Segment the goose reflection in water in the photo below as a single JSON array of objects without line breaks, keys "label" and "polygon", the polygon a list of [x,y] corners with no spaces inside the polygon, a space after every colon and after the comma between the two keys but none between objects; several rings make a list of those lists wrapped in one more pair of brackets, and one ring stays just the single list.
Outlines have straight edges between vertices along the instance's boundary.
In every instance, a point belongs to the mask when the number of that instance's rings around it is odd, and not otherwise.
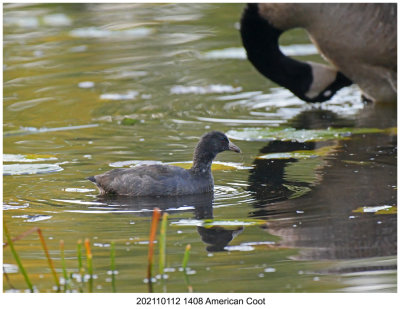
[{"label": "goose reflection in water", "polygon": [[[194,219],[213,219],[213,210],[214,192],[208,192],[208,193],[192,195],[159,197],[136,197],[112,195],[100,196],[97,201],[107,205],[107,207],[116,211],[137,211],[136,215],[143,216],[151,216],[152,210],[156,207],[163,211],[170,213],[179,212],[194,212]],[[206,250],[209,252],[226,251],[225,247],[239,234],[245,229],[241,226],[231,229],[227,229],[221,226],[217,226],[207,227],[197,226],[197,230],[203,242],[207,244]]]},{"label": "goose reflection in water", "polygon": [[[255,199],[254,208],[250,215],[254,217],[260,217],[267,220],[267,232],[282,237],[281,244],[288,247],[300,248],[298,259],[316,260],[327,259],[333,260],[383,257],[397,256],[397,214],[380,214],[357,212],[362,206],[397,206],[397,183],[396,162],[397,150],[396,135],[384,133],[355,135],[350,138],[331,142],[331,152],[320,156],[318,163],[310,172],[310,165],[300,163],[301,159],[292,158],[286,159],[255,159],[254,169],[250,171],[248,189]],[[325,117],[322,110],[305,112],[293,121],[300,128],[324,128],[335,125],[341,120],[327,112]],[[289,152],[295,150],[311,150],[326,146],[326,142],[307,142],[303,143],[276,141],[270,143],[261,149],[260,153]],[[396,124],[396,113],[386,114],[380,110],[375,111],[375,118],[371,118],[373,114],[367,108],[353,125],[358,126],[368,123],[370,127],[380,127],[389,128]],[[390,259],[392,263],[376,266],[368,265],[367,270],[385,268],[396,269],[396,259]]]}]

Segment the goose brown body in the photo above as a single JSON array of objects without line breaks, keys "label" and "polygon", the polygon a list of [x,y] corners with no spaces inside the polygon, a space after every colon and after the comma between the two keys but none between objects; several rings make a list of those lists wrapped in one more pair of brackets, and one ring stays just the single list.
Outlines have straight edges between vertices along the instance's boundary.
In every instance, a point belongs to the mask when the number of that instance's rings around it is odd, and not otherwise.
[{"label": "goose brown body", "polygon": [[[322,102],[328,100],[340,89],[353,83],[358,85],[363,93],[364,97],[376,102],[387,103],[395,103],[397,99],[397,8],[395,3],[262,3],[258,4],[252,3],[245,8],[241,21],[241,33],[243,44],[246,49],[248,58],[257,70],[266,77],[291,91],[300,98],[308,102]],[[304,62],[288,57],[282,53],[279,47],[279,37],[286,31],[295,28],[302,28],[307,31],[311,40],[330,65],[325,65],[313,62]]]}]

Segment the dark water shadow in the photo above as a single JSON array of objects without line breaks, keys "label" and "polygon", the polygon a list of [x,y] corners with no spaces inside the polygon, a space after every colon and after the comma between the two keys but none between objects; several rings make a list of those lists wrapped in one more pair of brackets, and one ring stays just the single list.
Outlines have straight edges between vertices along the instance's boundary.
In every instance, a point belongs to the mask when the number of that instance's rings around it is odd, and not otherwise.
[{"label": "dark water shadow", "polygon": [[[100,196],[97,201],[107,205],[116,212],[125,210],[138,211],[136,214],[140,216],[151,216],[154,208],[156,207],[163,211],[172,214],[178,212],[194,212],[194,219],[213,219],[213,210],[214,192],[195,195],[164,197],[140,197],[118,196]],[[225,251],[225,248],[233,238],[243,231],[244,227],[242,226],[232,229],[227,229],[221,226],[215,226],[209,227],[197,226],[196,228],[203,242],[207,245],[206,250],[210,252]]]},{"label": "dark water shadow", "polygon": [[[269,220],[267,231],[282,238],[281,245],[300,248],[298,259],[317,260],[327,259],[334,260],[393,256],[397,255],[397,214],[382,214],[354,212],[362,206],[397,206],[397,135],[380,133],[353,136],[349,139],[336,141],[335,152],[324,158],[318,169],[314,172],[318,181],[314,183],[289,182],[285,176],[289,165],[295,163],[296,159],[280,160],[254,160],[254,169],[250,171],[248,189],[256,200],[249,215]],[[397,123],[396,115],[391,107],[384,107],[375,111],[368,107],[352,125],[359,127],[394,127]],[[333,125],[338,117],[333,117],[329,111],[326,118],[320,109],[318,113],[308,112],[293,120],[300,128],[325,128]],[[270,143],[260,150],[261,153],[289,151],[307,149],[315,149],[322,146],[318,143],[275,142]],[[290,194],[289,185],[304,186],[309,189],[305,194],[295,198]],[[395,264],[384,266],[392,269],[397,268]]]}]

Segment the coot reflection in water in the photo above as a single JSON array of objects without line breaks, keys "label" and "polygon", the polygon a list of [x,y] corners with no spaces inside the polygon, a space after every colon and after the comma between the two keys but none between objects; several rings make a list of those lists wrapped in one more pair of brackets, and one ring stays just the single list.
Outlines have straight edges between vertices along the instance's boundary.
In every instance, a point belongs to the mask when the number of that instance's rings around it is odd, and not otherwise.
[{"label": "coot reflection in water", "polygon": [[[163,211],[170,213],[194,211],[194,219],[213,219],[213,212],[214,192],[208,192],[201,194],[178,196],[152,197],[138,197],[111,195],[99,196],[98,201],[102,204],[106,204],[109,209],[115,210],[115,212],[122,211],[135,211],[136,214],[142,216],[151,216],[154,208],[156,207]],[[210,252],[225,251],[225,247],[232,241],[235,236],[242,232],[244,228],[240,226],[233,229],[227,229],[221,226],[214,226],[210,227],[196,226],[197,230],[203,242],[207,244],[206,250]]]},{"label": "coot reflection in water", "polygon": [[[292,175],[288,175],[288,169],[300,161],[296,159],[255,159],[254,167],[249,176],[249,190],[256,199],[251,216],[268,219],[267,232],[283,237],[281,245],[300,248],[297,258],[316,260],[326,259],[337,260],[395,256],[397,252],[397,221],[396,214],[384,214],[366,213],[354,211],[366,206],[397,206],[396,186],[397,182],[396,165],[397,144],[395,136],[383,133],[355,135],[347,139],[333,141],[332,152],[322,157],[317,168],[313,172],[313,181],[301,181],[301,174],[296,181]],[[397,124],[396,113],[383,109],[372,112],[367,108],[354,123],[354,126],[369,124],[370,127],[381,127],[388,128]],[[305,143],[276,141],[270,143],[261,149],[261,153],[281,152],[316,149],[325,146],[327,142],[311,142]],[[308,111],[297,119],[298,128],[325,128],[333,125],[341,118],[333,117],[321,117],[324,113],[318,109],[318,113]],[[362,267],[354,265],[346,271],[382,269],[383,268],[396,269],[396,260],[391,258],[389,263],[379,263]],[[302,188],[302,193],[297,196],[293,194],[292,188]],[[304,164],[302,168],[305,173],[309,172]],[[302,123],[299,119],[308,120]],[[337,268],[338,272],[344,271]]]}]

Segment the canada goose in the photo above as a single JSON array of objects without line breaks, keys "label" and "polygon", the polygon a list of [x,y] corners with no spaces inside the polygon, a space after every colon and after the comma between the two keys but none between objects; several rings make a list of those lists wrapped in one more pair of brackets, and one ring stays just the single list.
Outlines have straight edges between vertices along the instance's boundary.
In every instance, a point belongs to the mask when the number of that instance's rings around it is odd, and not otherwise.
[{"label": "canada goose", "polygon": [[[253,4],[247,5],[243,13],[240,30],[243,42],[248,58],[258,71],[268,78],[291,91],[301,99],[310,102],[321,102],[330,99],[340,88],[348,86],[354,83],[358,85],[367,99],[378,102],[396,102],[397,94],[397,12],[396,3],[343,3],[337,4],[273,3]],[[312,62],[301,62],[285,56],[279,49],[278,41],[279,37],[284,31],[297,27],[304,28],[325,59],[329,61],[332,66],[323,65]]]}]

